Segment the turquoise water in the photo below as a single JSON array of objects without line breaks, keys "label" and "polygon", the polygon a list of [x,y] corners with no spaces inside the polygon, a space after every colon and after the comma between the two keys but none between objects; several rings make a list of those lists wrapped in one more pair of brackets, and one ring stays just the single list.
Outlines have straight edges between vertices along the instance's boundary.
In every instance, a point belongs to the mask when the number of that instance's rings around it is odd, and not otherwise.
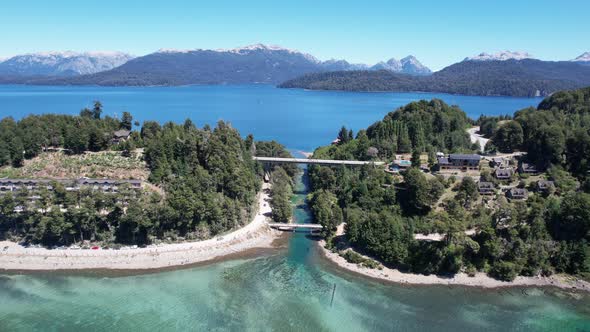
[{"label": "turquoise water", "polygon": [[[460,287],[428,286],[404,286],[393,284],[381,284],[336,270],[318,256],[314,242],[298,232],[290,237],[288,251],[250,260],[236,260],[195,268],[137,276],[120,277],[37,275],[0,276],[0,331],[109,331],[130,330],[171,331],[175,330],[220,331],[403,331],[407,330],[438,331],[590,331],[590,297],[551,289],[517,288],[506,290],[484,290]],[[294,201],[296,222],[309,222],[309,215],[302,204],[305,193],[304,183],[300,181]]]},{"label": "turquoise water", "polygon": [[439,98],[450,104],[459,105],[471,118],[476,118],[481,114],[493,115],[510,114],[517,110],[540,103],[540,98],[485,97],[422,93],[363,93],[328,91],[312,91],[281,89],[268,85],[159,87],[64,87],[0,85],[0,117],[11,115],[17,119],[29,114],[48,113],[78,114],[81,108],[92,106],[93,100],[100,100],[103,104],[107,115],[120,116],[123,111],[129,111],[140,121],[149,120],[181,122],[190,117],[196,125],[214,124],[221,119],[229,121],[244,135],[251,133],[259,140],[277,140],[292,149],[310,151],[321,145],[330,144],[343,124],[356,131],[368,126],[396,108],[415,100]]},{"label": "turquoise water", "polygon": [[[590,296],[543,288],[515,288],[507,290],[485,290],[462,287],[427,286],[408,286],[378,283],[334,268],[319,256],[313,240],[300,233],[290,236],[288,249],[254,259],[235,260],[187,269],[135,276],[113,277],[48,273],[29,275],[0,275],[0,331],[145,331],[193,330],[204,331],[400,331],[406,330],[439,331],[590,331]],[[140,119],[181,120],[188,115],[201,125],[223,117],[244,132],[253,132],[258,139],[275,139],[295,150],[309,150],[332,139],[342,123],[359,129],[376,120],[390,110],[415,98],[431,98],[424,94],[365,94],[292,90],[278,90],[267,86],[154,88],[36,87],[0,87],[0,117],[11,115],[17,118],[29,113],[56,112],[73,113],[96,98],[103,100],[107,109],[125,107]],[[539,102],[532,99],[469,97],[438,95],[452,103],[458,103],[473,116],[479,112],[501,114]],[[308,222],[310,217],[304,203],[306,184],[303,176],[299,181],[293,199],[295,222]]]}]

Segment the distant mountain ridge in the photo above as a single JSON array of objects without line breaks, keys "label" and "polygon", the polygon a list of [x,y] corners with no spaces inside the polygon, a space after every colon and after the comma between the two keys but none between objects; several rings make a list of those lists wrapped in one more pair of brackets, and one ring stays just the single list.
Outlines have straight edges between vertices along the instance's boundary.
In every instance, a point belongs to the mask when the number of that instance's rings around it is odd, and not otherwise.
[{"label": "distant mountain ridge", "polygon": [[535,59],[532,55],[527,52],[515,51],[510,51],[502,51],[492,54],[483,52],[475,56],[465,58],[464,61],[499,61],[514,60]]},{"label": "distant mountain ridge", "polygon": [[107,70],[120,66],[134,57],[128,54],[120,52],[86,52],[82,53],[67,51],[65,52],[49,52],[25,54],[12,57],[0,61],[0,75],[25,76],[74,76],[78,75],[91,74]]},{"label": "distant mountain ridge", "polygon": [[415,57],[410,55],[400,60],[396,60],[395,58],[392,58],[386,62],[380,62],[369,68],[372,70],[387,70],[396,73],[401,73],[413,75],[428,75],[432,73],[430,69],[419,62]]},{"label": "distant mountain ridge", "polygon": [[[35,84],[114,85],[165,85],[265,83],[276,84],[308,73],[344,70],[356,70],[370,68],[363,64],[352,64],[344,60],[335,60],[321,61],[309,54],[272,45],[255,44],[239,48],[210,50],[202,49],[183,50],[169,49],[162,49],[154,53],[132,59],[119,66],[109,70],[80,76],[43,78],[37,77],[25,79],[25,83]],[[429,69],[423,66],[413,55],[402,59],[401,68],[394,71],[417,75],[423,75],[429,73]]]},{"label": "distant mountain ridge", "polygon": [[570,61],[576,62],[581,64],[590,66],[590,52],[586,52],[584,53],[572,60]]},{"label": "distant mountain ridge", "polygon": [[0,63],[0,84],[10,83],[56,85],[94,85],[117,86],[214,84],[243,84],[256,83],[279,84],[283,87],[360,91],[411,91],[442,92],[473,95],[544,96],[558,90],[573,89],[589,84],[590,52],[585,53],[570,61],[545,61],[533,59],[528,52],[504,51],[492,54],[481,53],[433,73],[412,55],[398,60],[394,58],[372,65],[350,63],[341,59],[322,61],[310,54],[273,45],[256,44],[232,49],[191,49],[185,50],[165,49],[137,58],[119,52],[99,53],[52,52],[23,55],[10,58]]},{"label": "distant mountain ridge", "polygon": [[387,91],[406,92],[410,91],[437,92],[468,95],[497,96],[520,96],[529,97],[549,95],[556,91],[574,89],[590,85],[590,66],[586,66],[577,62],[565,61],[556,62],[527,59],[518,60],[512,59],[505,60],[463,61],[449,66],[429,76],[412,76],[383,71],[356,71],[308,74],[298,78],[284,82],[279,86],[285,88],[300,88],[322,90],[366,91]]}]

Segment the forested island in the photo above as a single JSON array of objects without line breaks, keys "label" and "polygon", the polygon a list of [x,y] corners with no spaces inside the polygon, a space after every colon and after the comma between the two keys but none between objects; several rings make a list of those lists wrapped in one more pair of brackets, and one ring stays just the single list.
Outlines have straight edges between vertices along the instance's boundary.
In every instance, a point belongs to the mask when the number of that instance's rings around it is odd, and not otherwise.
[{"label": "forested island", "polygon": [[[324,226],[323,235],[330,249],[338,252],[350,262],[376,267],[381,264],[404,271],[423,274],[452,275],[462,271],[472,276],[480,270],[499,280],[513,280],[517,275],[532,276],[566,273],[590,279],[590,163],[590,87],[580,90],[559,92],[546,99],[536,108],[520,110],[512,117],[483,117],[475,121],[469,119],[457,106],[450,106],[439,100],[413,102],[388,114],[381,120],[355,135],[343,127],[335,144],[318,148],[312,158],[330,159],[395,160],[390,167],[334,168],[319,166],[310,167],[309,174],[313,192],[309,196],[309,203],[316,220]],[[482,133],[491,138],[487,152],[505,152],[482,159],[474,154],[480,147],[470,142],[466,129],[476,123],[480,125]],[[453,158],[462,160],[458,167],[449,171],[442,168],[452,167]],[[338,227],[344,224],[344,233]]]},{"label": "forested island", "polygon": [[[140,126],[127,111],[119,119],[102,115],[102,105],[97,101],[92,109],[83,109],[79,116],[57,115],[31,115],[17,121],[9,117],[0,120],[0,238],[24,243],[41,244],[48,247],[87,243],[116,247],[124,244],[144,246],[157,241],[175,241],[207,239],[247,224],[256,212],[256,197],[261,188],[264,171],[260,165],[252,160],[253,153],[268,156],[290,156],[289,152],[277,142],[255,142],[251,135],[244,138],[228,123],[221,121],[214,127],[197,128],[189,119],[182,124],[147,121]],[[274,209],[276,222],[287,222],[290,217],[289,203],[292,180],[298,169],[276,166],[272,170],[271,205]]]},{"label": "forested island", "polygon": [[300,88],[318,90],[364,91],[419,92],[436,92],[467,95],[492,96],[520,96],[524,97],[547,96],[559,90],[574,89],[590,85],[590,67],[573,62],[552,62],[529,59],[522,60],[490,61],[463,61],[449,66],[428,76],[414,76],[395,73],[386,70],[374,71],[363,70],[357,71],[342,71],[310,73],[282,83],[278,87],[287,88]]}]

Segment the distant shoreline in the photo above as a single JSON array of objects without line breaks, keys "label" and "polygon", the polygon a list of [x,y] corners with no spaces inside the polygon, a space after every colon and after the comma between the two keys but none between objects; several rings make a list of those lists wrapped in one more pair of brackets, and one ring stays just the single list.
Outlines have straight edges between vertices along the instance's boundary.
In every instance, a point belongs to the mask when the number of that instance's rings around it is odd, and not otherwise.
[{"label": "distant shoreline", "polygon": [[[277,240],[281,238],[281,232],[269,228],[266,219],[271,209],[269,203],[268,185],[265,185],[258,197],[258,211],[252,222],[232,232],[203,241],[168,244],[152,248],[141,248],[125,250],[50,250],[43,248],[25,248],[13,242],[0,242],[0,273],[20,273],[48,271],[68,271],[77,270],[98,271],[102,270],[121,271],[146,271],[167,269],[211,263],[243,254],[250,257],[253,250],[260,249],[275,249],[277,245]],[[2,249],[8,247],[6,251]]]},{"label": "distant shoreline", "polygon": [[377,281],[388,282],[403,285],[422,286],[431,285],[475,287],[485,289],[491,289],[511,287],[554,287],[566,290],[590,292],[590,283],[570,276],[562,275],[554,275],[547,277],[531,277],[517,276],[515,280],[511,282],[503,281],[491,278],[482,272],[478,272],[473,278],[464,273],[459,273],[451,277],[446,277],[434,275],[426,275],[402,272],[396,269],[392,269],[385,267],[381,270],[362,267],[356,264],[347,262],[345,258],[325,248],[325,240],[318,241],[318,249],[321,257],[336,268],[365,278],[369,278]]}]

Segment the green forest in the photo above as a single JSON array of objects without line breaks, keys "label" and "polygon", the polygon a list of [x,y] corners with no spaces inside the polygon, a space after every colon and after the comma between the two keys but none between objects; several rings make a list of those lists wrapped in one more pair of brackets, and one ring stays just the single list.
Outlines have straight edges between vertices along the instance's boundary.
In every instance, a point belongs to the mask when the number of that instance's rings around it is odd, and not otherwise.
[{"label": "green forest", "polygon": [[590,85],[590,67],[567,61],[555,62],[530,59],[522,60],[494,61],[464,61],[453,64],[428,76],[414,76],[383,70],[374,71],[370,70],[343,71],[310,73],[287,81],[278,86],[282,88],[298,88],[320,90],[362,91],[423,92],[436,92],[467,95],[492,96],[520,96],[525,97],[548,96],[557,91],[573,89],[584,87]]},{"label": "green forest", "polygon": [[318,148],[315,152],[316,157],[320,158],[344,160],[348,159],[367,160],[390,160],[396,153],[427,152],[434,161],[436,151],[465,152],[470,152],[480,148],[471,143],[468,135],[465,130],[472,121],[457,107],[448,105],[437,98],[430,101],[423,100],[411,103],[387,114],[384,119],[373,124],[365,130],[360,130],[353,139],[354,133],[343,127],[338,134],[339,144]]},{"label": "green forest", "polygon": [[[51,184],[54,190],[41,189],[34,193],[25,189],[0,195],[0,238],[43,244],[47,246],[68,245],[87,240],[115,246],[125,244],[146,245],[158,240],[173,241],[207,239],[248,223],[256,212],[256,200],[265,170],[251,158],[253,154],[290,156],[287,150],[276,142],[255,142],[251,135],[245,139],[228,123],[220,121],[215,128],[207,126],[199,130],[189,119],[182,124],[147,121],[136,131],[132,132],[129,140],[116,144],[111,141],[113,131],[121,129],[133,129],[132,116],[126,112],[120,120],[101,116],[102,106],[98,101],[94,108],[82,110],[79,116],[55,115],[31,115],[18,121],[6,117],[0,123],[0,164],[20,167],[26,159],[33,158],[49,147],[66,149],[66,153],[74,154],[111,149],[126,151],[143,147],[143,157],[149,169],[149,183],[158,189],[137,191],[126,187],[116,193],[105,193],[84,188],[78,191],[66,191],[61,183],[55,182]],[[272,206],[283,207],[283,215],[272,216],[279,221],[288,221],[290,210],[284,208],[290,197],[292,178],[298,170],[287,167],[274,167],[273,172]]]},{"label": "green forest", "polygon": [[[314,166],[309,169],[312,192],[309,196],[309,204],[317,222],[325,226],[323,234],[330,248],[337,250],[347,243],[359,252],[373,257],[387,266],[415,273],[447,275],[462,272],[470,274],[482,271],[497,279],[512,280],[518,275],[528,276],[567,273],[590,279],[590,190],[588,169],[590,122],[589,104],[590,88],[557,93],[543,101],[538,108],[518,111],[514,117],[483,118],[476,121],[498,147],[510,146],[528,152],[530,160],[547,169],[547,174],[555,183],[557,190],[550,193],[532,195],[525,201],[511,201],[500,196],[494,209],[481,202],[476,182],[470,176],[459,179],[422,172],[415,164],[398,178],[386,173],[380,167],[344,168]],[[393,152],[430,151],[454,152],[472,149],[468,139],[463,134],[471,122],[461,110],[435,100],[412,103],[389,114],[382,120],[361,131],[353,138],[349,135],[337,145],[319,147],[313,157],[332,159],[348,158],[367,159],[367,152],[377,150],[374,159],[388,159]],[[446,233],[443,241],[419,241],[414,239],[414,233]],[[346,222],[344,238],[335,236],[336,226]],[[444,199],[441,195],[448,188],[455,194],[454,199]],[[478,229],[474,235],[465,235],[467,229]],[[393,147],[388,150],[383,148],[383,141]],[[501,129],[508,123],[515,123],[506,129]],[[482,178],[490,176],[482,172]]]},{"label": "green forest", "polygon": [[572,91],[564,91],[556,93],[541,102],[537,108],[527,108],[516,112],[513,117],[483,117],[478,120],[482,134],[492,139],[485,148],[490,152],[495,150],[507,153],[518,151],[526,151],[529,161],[542,169],[546,169],[553,165],[559,165],[575,176],[584,179],[587,175],[590,164],[590,135],[588,129],[590,125],[590,87]]}]

